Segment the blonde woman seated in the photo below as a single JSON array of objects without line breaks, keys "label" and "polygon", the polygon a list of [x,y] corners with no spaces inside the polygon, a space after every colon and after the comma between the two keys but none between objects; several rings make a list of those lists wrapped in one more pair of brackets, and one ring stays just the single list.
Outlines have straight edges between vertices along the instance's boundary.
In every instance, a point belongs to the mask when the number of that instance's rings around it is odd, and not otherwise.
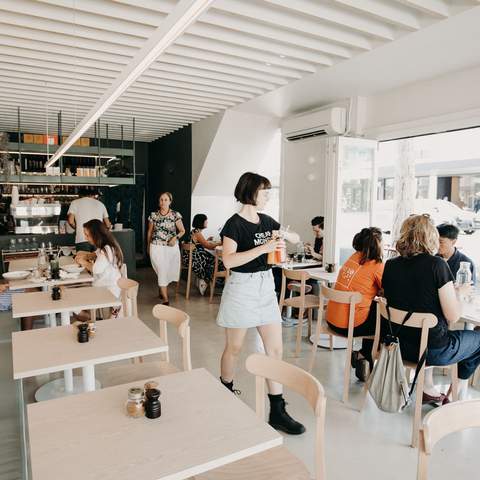
[{"label": "blonde woman seated", "polygon": [[[462,400],[466,395],[468,380],[480,363],[480,331],[450,330],[448,326],[458,321],[461,315],[460,290],[455,287],[453,276],[445,259],[435,256],[439,248],[439,234],[428,214],[410,216],[401,227],[400,237],[395,246],[400,256],[387,261],[384,269],[383,282],[384,294],[389,306],[400,310],[435,314],[438,320],[437,325],[429,331],[428,346],[426,361],[427,365],[449,365],[458,363],[459,395]],[[418,361],[420,338],[420,330],[403,326],[399,334],[402,356],[408,361]],[[431,368],[426,376],[423,399],[425,403],[449,403],[448,397],[437,390],[433,382],[433,374]],[[466,294],[471,287],[461,287],[461,293]]]},{"label": "blonde woman seated", "polygon": [[[120,289],[117,284],[118,281],[121,277],[121,269],[123,262],[123,253],[118,243],[104,223],[94,218],[83,225],[85,237],[90,244],[95,248],[95,257],[93,261],[83,255],[76,258],[76,262],[92,274],[94,278],[92,285],[97,286],[107,287],[114,296],[120,298]],[[103,309],[103,317],[108,319],[111,315],[116,316],[119,309],[111,308]],[[81,312],[80,319],[85,320],[87,316],[88,312]]]}]

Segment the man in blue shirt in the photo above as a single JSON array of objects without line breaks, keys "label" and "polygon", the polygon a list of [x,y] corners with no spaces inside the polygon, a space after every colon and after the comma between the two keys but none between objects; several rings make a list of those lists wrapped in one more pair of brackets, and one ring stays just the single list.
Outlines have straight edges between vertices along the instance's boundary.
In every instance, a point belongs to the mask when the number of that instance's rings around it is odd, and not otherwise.
[{"label": "man in blue shirt", "polygon": [[440,244],[438,254],[440,256],[446,260],[454,277],[455,278],[460,266],[460,262],[469,262],[472,274],[472,281],[474,286],[476,283],[476,271],[474,262],[468,257],[459,251],[455,246],[458,238],[459,230],[455,225],[445,223],[438,226],[437,228],[440,238]]}]

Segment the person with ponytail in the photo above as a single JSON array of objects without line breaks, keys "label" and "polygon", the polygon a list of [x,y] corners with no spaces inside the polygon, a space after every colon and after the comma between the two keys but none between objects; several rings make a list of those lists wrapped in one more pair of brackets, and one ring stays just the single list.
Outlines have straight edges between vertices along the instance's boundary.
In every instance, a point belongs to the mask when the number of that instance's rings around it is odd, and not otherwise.
[{"label": "person with ponytail", "polygon": [[[358,292],[362,294],[362,301],[355,305],[354,329],[353,336],[374,335],[376,322],[376,309],[373,300],[382,289],[382,278],[384,266],[383,261],[383,247],[381,230],[375,227],[363,228],[363,229],[355,235],[352,244],[355,251],[340,269],[335,286],[335,290],[350,292]],[[326,319],[328,324],[331,329],[343,335],[348,336],[349,305],[330,301],[327,306]],[[363,338],[361,350],[352,354],[352,367],[356,369],[356,376],[363,382],[368,377],[372,364],[371,352],[373,345],[373,340]]]}]

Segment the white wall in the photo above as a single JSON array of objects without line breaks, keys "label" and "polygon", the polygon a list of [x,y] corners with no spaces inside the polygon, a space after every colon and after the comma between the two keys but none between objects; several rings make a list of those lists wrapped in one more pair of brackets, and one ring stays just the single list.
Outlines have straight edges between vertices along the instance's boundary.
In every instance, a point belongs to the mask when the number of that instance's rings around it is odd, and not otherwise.
[{"label": "white wall", "polygon": [[480,125],[480,67],[459,71],[367,97],[365,122],[363,129],[365,137],[382,139],[395,138],[476,126]]},{"label": "white wall", "polygon": [[[198,213],[205,213],[209,219],[209,232],[215,233],[228,217],[238,210],[238,205],[235,201],[233,195],[234,189],[240,175],[247,171],[252,171],[267,176],[274,186],[279,186],[280,169],[281,139],[279,124],[277,119],[270,117],[234,111],[226,111],[220,121],[207,153],[192,194],[192,216]],[[208,141],[197,138],[207,132],[211,136],[213,123],[201,125],[211,119],[207,119],[197,123],[197,128],[192,129],[192,157],[201,159],[202,153],[206,150],[205,145]],[[273,200],[266,212],[278,218],[279,212],[278,203]]]}]

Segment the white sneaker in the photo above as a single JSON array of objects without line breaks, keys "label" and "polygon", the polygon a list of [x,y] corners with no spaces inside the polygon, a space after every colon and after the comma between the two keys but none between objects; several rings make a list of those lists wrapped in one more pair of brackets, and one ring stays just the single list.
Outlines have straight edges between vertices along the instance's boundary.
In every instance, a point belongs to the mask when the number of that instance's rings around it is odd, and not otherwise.
[{"label": "white sneaker", "polygon": [[203,296],[205,293],[208,287],[208,285],[206,281],[202,279],[200,279],[198,285],[199,290],[201,295]]}]

